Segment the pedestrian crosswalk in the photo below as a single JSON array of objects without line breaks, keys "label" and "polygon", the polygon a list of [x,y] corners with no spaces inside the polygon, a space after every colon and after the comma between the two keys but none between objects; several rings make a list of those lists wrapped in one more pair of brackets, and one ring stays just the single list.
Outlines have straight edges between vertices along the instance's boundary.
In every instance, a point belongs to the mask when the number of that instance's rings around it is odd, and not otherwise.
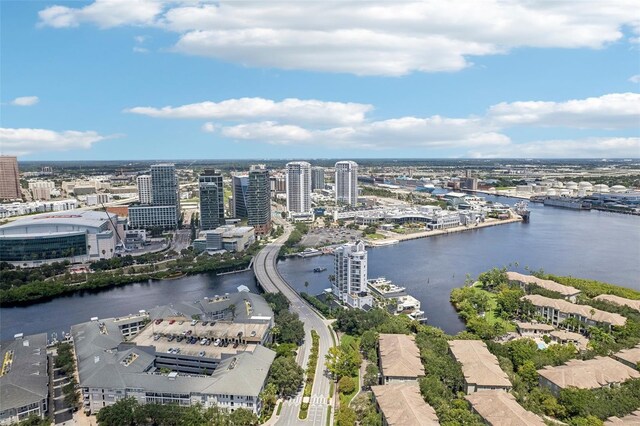
[{"label": "pedestrian crosswalk", "polygon": [[[328,399],[329,398],[318,395],[312,395],[309,399],[309,403],[310,405],[319,404],[326,404],[328,403]],[[299,395],[292,400],[295,404],[301,404],[303,400],[303,397]]]}]

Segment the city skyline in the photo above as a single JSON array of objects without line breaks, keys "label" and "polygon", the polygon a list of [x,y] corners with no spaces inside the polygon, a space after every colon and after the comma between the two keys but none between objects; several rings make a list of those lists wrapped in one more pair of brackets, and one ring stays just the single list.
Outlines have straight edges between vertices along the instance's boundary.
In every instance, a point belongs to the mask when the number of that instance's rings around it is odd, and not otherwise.
[{"label": "city skyline", "polygon": [[[4,155],[18,155],[19,160],[87,160],[188,159],[196,152],[202,157],[222,159],[259,158],[615,158],[640,156],[638,39],[640,26],[631,1],[575,6],[510,2],[461,3],[456,7],[435,2],[411,2],[400,5],[344,2],[337,4],[279,4],[140,1],[135,7],[126,7],[126,1],[84,1],[2,2],[3,53],[0,146]],[[304,28],[295,22],[312,15]]]}]

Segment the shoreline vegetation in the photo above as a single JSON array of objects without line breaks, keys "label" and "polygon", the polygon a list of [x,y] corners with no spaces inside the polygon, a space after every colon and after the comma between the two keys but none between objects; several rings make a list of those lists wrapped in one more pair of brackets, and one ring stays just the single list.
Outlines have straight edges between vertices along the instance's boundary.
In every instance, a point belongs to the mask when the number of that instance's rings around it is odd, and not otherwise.
[{"label": "shoreline vegetation", "polygon": [[[111,269],[103,262],[95,269],[95,263],[91,265],[95,272],[73,275],[67,274],[41,278],[41,274],[34,274],[33,270],[11,268],[3,264],[0,271],[3,277],[3,284],[0,290],[0,307],[4,308],[30,305],[50,300],[60,296],[73,294],[81,292],[97,292],[119,286],[150,281],[168,280],[203,273],[222,273],[243,270],[249,265],[254,255],[258,250],[258,245],[251,247],[243,253],[227,254],[215,257],[207,255],[197,256],[188,250],[179,258],[166,261],[158,261],[147,264],[129,264]],[[114,258],[113,266],[119,263],[115,259],[122,263],[122,258]]]}]

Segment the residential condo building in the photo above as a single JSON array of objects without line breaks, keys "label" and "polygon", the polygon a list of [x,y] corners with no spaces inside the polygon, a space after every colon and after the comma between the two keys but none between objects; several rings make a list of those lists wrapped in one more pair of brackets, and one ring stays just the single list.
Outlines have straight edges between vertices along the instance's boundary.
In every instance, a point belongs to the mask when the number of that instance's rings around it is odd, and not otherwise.
[{"label": "residential condo building", "polygon": [[325,172],[323,167],[312,167],[311,171],[312,191],[318,189],[325,189]]},{"label": "residential condo building", "polygon": [[291,213],[308,213],[311,209],[311,165],[307,162],[291,162],[286,164],[286,182],[287,210]]},{"label": "residential condo building", "polygon": [[509,391],[512,386],[508,377],[499,365],[498,359],[488,349],[485,343],[480,340],[452,340],[448,342],[450,351],[453,356],[461,365],[465,383],[465,394],[471,394],[477,392],[491,390],[500,390]]},{"label": "residential condo building", "polygon": [[247,211],[248,217],[248,225],[254,227],[256,235],[267,235],[271,230],[271,210],[269,170],[263,165],[252,165],[249,172],[248,181]]},{"label": "residential condo building", "polygon": [[152,196],[152,192],[151,175],[142,175],[137,177],[137,183],[139,202],[142,204],[152,204],[153,201]]},{"label": "residential condo building", "polygon": [[356,206],[358,199],[358,186],[357,182],[358,172],[358,166],[356,162],[352,161],[340,161],[335,164],[335,185],[336,203],[352,206]]},{"label": "residential condo building", "polygon": [[143,177],[142,182],[143,192],[145,190],[144,201],[149,201],[149,204],[141,202],[143,197],[140,191],[140,180],[138,180],[138,191],[141,204],[129,207],[129,223],[132,228],[150,228],[154,227],[171,228],[177,228],[180,220],[180,208],[179,185],[174,164],[166,163],[151,165],[150,178]]},{"label": "residential condo building", "polygon": [[211,169],[207,169],[199,177],[200,207],[200,226],[202,230],[213,230],[224,224],[224,194],[223,177],[219,172]]},{"label": "residential condo building", "polygon": [[363,241],[359,241],[355,243],[348,243],[341,246],[334,250],[334,272],[335,278],[332,284],[332,290],[335,296],[344,303],[352,307],[361,309],[373,306],[373,297],[368,293],[367,277],[368,261],[367,252]]},{"label": "residential condo building", "polygon": [[0,199],[12,200],[22,198],[20,185],[19,170],[16,156],[8,156],[0,155]]}]

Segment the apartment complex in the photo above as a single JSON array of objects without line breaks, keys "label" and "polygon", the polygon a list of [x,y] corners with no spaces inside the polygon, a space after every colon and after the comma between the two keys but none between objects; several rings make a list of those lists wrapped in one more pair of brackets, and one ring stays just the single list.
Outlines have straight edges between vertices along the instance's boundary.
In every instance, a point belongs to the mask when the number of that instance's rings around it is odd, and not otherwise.
[{"label": "apartment complex", "polygon": [[358,165],[353,161],[340,161],[335,164],[335,187],[336,203],[352,206],[356,206],[358,198],[358,186],[357,182],[358,174]]},{"label": "apartment complex", "polygon": [[635,369],[628,366],[609,357],[600,356],[585,361],[576,359],[568,361],[566,364],[559,366],[548,366],[538,371],[540,385],[549,388],[552,393],[557,396],[561,390],[569,387],[573,387],[581,389],[595,389],[607,386],[617,385],[631,379],[640,378],[640,373]]},{"label": "apartment complex", "polygon": [[0,425],[15,424],[33,415],[44,419],[48,410],[49,383],[47,353],[46,355],[47,335],[45,333],[30,336],[16,335],[14,340],[3,342],[1,346],[0,357],[2,364],[0,375]]},{"label": "apartment complex", "polygon": [[199,177],[200,207],[200,228],[203,230],[213,230],[224,224],[224,194],[223,179],[221,174],[215,170],[207,169]]},{"label": "apartment complex", "polygon": [[613,358],[622,363],[632,368],[640,370],[640,345],[635,346],[637,347],[622,350],[612,355]]},{"label": "apartment complex", "polygon": [[583,332],[590,326],[602,325],[610,328],[613,326],[624,326],[626,322],[626,318],[621,315],[596,309],[590,306],[571,303],[562,299],[554,299],[535,294],[524,296],[522,299],[530,302],[536,308],[536,313],[544,318],[556,327],[563,324],[569,319],[574,318],[579,321],[578,331]]},{"label": "apartment complex", "polygon": [[317,189],[320,190],[325,188],[325,172],[323,167],[312,167],[311,172],[311,183],[312,181],[311,187],[312,191]]},{"label": "apartment complex", "polygon": [[426,403],[420,392],[417,382],[403,382],[385,385],[373,386],[371,388],[376,406],[378,410],[383,415],[383,425],[396,426],[423,426],[440,425],[439,421],[435,411],[430,405]]},{"label": "apartment complex", "polygon": [[344,303],[352,307],[360,309],[373,306],[373,299],[368,290],[367,282],[368,258],[364,243],[365,242],[359,241],[355,243],[348,243],[339,247],[334,250],[334,274],[335,278],[332,284],[332,290],[334,295]]},{"label": "apartment complex", "polygon": [[554,281],[541,279],[537,277],[509,271],[506,273],[509,282],[519,285],[523,290],[527,291],[531,285],[534,285],[553,292],[558,293],[565,299],[576,304],[577,298],[581,291],[573,287],[560,284]]},{"label": "apartment complex", "polygon": [[307,162],[297,161],[295,162],[290,162],[286,164],[286,185],[287,209],[291,214],[300,213],[308,213],[311,209],[311,165]]},{"label": "apartment complex", "polygon": [[254,227],[256,235],[268,235],[272,228],[271,218],[270,182],[268,169],[263,165],[252,165],[249,172],[248,181],[248,190],[247,205],[248,225]]},{"label": "apartment complex", "polygon": [[19,170],[16,156],[10,156],[0,155],[0,199],[12,200],[22,198],[20,185]]},{"label": "apartment complex", "polygon": [[152,192],[151,175],[142,175],[137,177],[136,182],[137,180],[137,186],[139,202],[142,204],[152,204],[153,200],[152,196]]},{"label": "apartment complex", "polygon": [[380,369],[383,384],[401,382],[414,381],[426,374],[420,358],[420,352],[415,342],[415,338],[413,335],[395,334],[380,334],[378,350]]},{"label": "apartment complex", "polygon": [[506,374],[500,367],[497,358],[487,348],[486,344],[480,340],[452,340],[448,342],[450,351],[454,358],[461,364],[465,382],[465,393],[470,394],[481,391],[492,390],[500,390],[509,391],[512,386]]},{"label": "apartment complex", "polygon": [[472,411],[481,416],[488,425],[495,426],[545,426],[543,419],[537,415],[524,409],[516,400],[512,394],[499,390],[489,390],[481,392],[477,392],[466,396],[467,401],[471,404]]},{"label": "apartment complex", "polygon": [[629,299],[614,295],[605,294],[594,297],[594,300],[602,301],[610,303],[621,306],[625,306],[640,312],[640,300],[635,300]]},{"label": "apartment complex", "polygon": [[137,179],[139,200],[141,204],[129,207],[129,223],[132,228],[149,228],[153,227],[172,228],[177,228],[180,220],[180,208],[179,185],[174,163],[153,164],[149,176],[142,175]]}]

